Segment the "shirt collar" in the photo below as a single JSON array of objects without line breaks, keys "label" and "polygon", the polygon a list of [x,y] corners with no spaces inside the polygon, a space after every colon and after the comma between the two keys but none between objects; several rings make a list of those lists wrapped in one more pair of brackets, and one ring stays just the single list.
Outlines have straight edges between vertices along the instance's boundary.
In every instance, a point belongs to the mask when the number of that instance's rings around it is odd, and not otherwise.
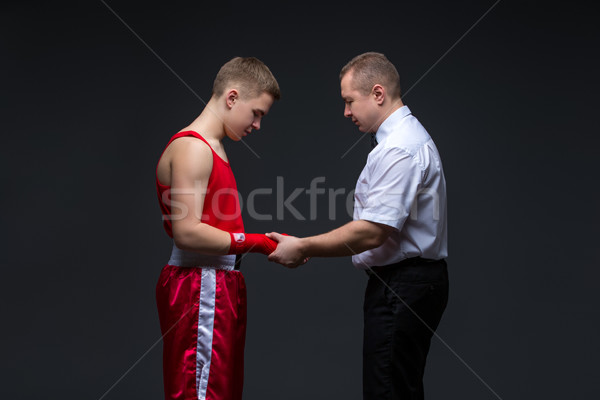
[{"label": "shirt collar", "polygon": [[379,127],[376,133],[376,139],[379,144],[386,140],[386,139],[392,132],[397,124],[405,117],[411,114],[411,112],[408,106],[402,106],[387,117],[383,123]]}]

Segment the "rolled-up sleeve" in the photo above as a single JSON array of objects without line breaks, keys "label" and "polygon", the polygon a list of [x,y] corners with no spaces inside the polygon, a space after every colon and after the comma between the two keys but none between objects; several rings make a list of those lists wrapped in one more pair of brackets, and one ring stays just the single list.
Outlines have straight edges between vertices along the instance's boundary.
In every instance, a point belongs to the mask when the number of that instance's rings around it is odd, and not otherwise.
[{"label": "rolled-up sleeve", "polygon": [[414,157],[400,148],[392,147],[393,148],[382,149],[383,153],[378,155],[377,159],[360,179],[364,179],[360,190],[365,192],[356,194],[357,202],[356,207],[360,207],[357,216],[361,219],[383,224],[390,226],[396,229],[401,230],[414,205],[422,179],[422,171]]}]

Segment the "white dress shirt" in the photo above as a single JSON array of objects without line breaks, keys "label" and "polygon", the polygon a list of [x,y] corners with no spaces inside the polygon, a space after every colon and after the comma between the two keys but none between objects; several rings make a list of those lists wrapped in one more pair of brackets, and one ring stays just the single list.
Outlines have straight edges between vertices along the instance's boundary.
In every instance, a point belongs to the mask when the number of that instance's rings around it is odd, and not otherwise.
[{"label": "white dress shirt", "polygon": [[376,133],[377,145],[368,156],[367,162],[358,180],[355,191],[354,221],[360,219],[388,225],[395,229],[380,247],[365,251],[352,257],[353,263],[360,270],[368,267],[389,265],[405,259],[418,256],[429,259],[439,259],[447,257],[446,185],[439,153],[432,139],[424,128],[412,114],[407,106],[403,106],[390,115],[380,126]]}]

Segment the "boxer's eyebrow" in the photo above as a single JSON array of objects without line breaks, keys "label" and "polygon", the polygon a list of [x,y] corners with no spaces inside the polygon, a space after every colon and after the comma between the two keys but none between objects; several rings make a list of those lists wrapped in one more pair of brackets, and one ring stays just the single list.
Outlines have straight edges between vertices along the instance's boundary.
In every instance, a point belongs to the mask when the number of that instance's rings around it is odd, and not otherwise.
[{"label": "boxer's eyebrow", "polygon": [[261,109],[254,109],[253,112],[258,113],[262,114],[260,115],[262,116],[266,115],[266,112]]}]

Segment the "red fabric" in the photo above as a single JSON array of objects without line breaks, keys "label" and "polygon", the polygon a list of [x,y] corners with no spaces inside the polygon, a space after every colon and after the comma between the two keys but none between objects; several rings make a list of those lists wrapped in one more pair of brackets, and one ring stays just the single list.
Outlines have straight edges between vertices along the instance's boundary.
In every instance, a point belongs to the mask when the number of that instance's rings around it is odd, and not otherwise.
[{"label": "red fabric", "polygon": [[[163,369],[165,400],[189,400],[198,398],[196,386],[196,358],[198,334],[199,301],[201,289],[202,269],[166,265],[162,270],[156,289],[156,294],[161,330],[163,334]],[[245,281],[242,274],[238,271],[217,270],[211,362],[205,400],[242,400],[245,335],[247,317]]]},{"label": "red fabric", "polygon": [[230,232],[231,238],[231,245],[228,254],[242,254],[248,252],[259,252],[266,255],[270,254],[277,248],[277,243],[263,234],[233,233]]},{"label": "red fabric", "polygon": [[201,278],[201,269],[195,268],[183,268],[167,265],[163,269],[159,278],[156,291],[157,305],[161,329],[163,335],[163,375],[165,399],[185,399],[196,398],[196,360],[198,313]]},{"label": "red fabric", "polygon": [[242,274],[237,271],[225,273],[220,285],[217,279],[217,286],[212,348],[211,365],[206,396],[206,400],[242,400],[244,369],[244,353],[247,317],[246,288]]},{"label": "red fabric", "polygon": [[[193,136],[203,141],[210,147],[213,154],[213,162],[211,174],[208,182],[201,220],[202,222],[222,230],[229,232],[243,232],[244,230],[236,182],[229,163],[225,161],[218,155],[201,135],[193,131],[185,131],[178,133],[171,138],[167,146],[168,147],[175,139],[186,136]],[[158,201],[163,215],[163,224],[168,236],[173,237],[170,217],[171,213],[171,198],[170,191],[171,187],[160,183],[156,173],[156,181]]]}]

